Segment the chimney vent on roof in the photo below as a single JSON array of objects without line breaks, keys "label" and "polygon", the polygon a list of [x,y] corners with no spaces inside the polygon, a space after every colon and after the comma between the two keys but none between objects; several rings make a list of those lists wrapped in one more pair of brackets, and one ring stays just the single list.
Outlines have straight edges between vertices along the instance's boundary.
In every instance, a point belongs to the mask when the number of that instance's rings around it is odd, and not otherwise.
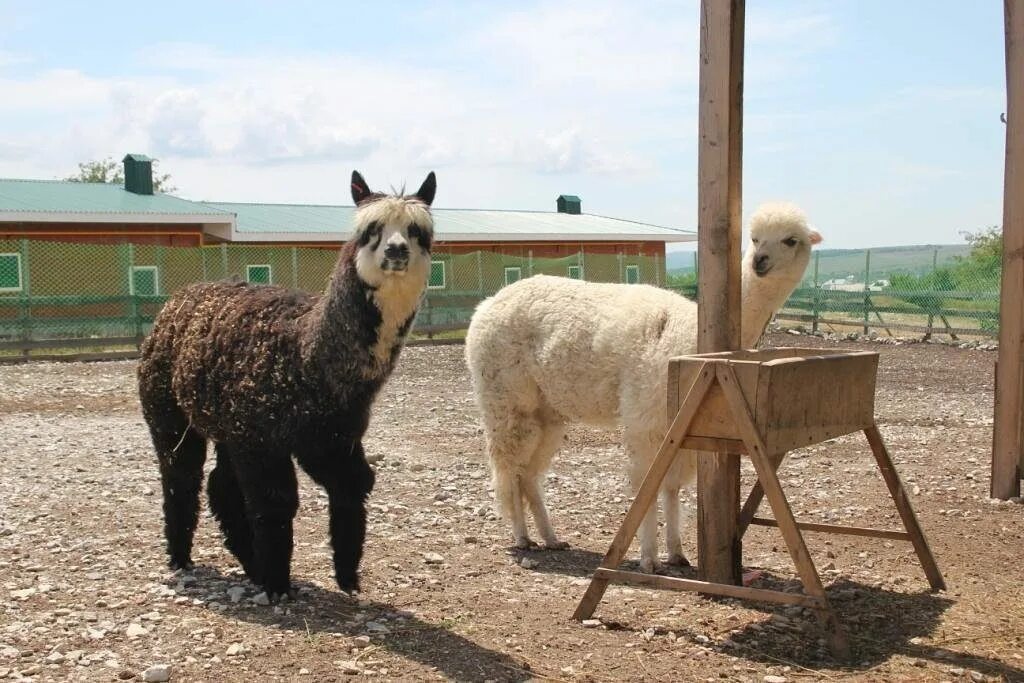
[{"label": "chimney vent on roof", "polygon": [[153,195],[152,159],[143,154],[127,154],[123,160],[124,168],[125,190],[142,195]]},{"label": "chimney vent on roof", "polygon": [[560,195],[557,199],[557,212],[562,213],[576,215],[581,214],[581,201],[579,197],[574,195]]}]

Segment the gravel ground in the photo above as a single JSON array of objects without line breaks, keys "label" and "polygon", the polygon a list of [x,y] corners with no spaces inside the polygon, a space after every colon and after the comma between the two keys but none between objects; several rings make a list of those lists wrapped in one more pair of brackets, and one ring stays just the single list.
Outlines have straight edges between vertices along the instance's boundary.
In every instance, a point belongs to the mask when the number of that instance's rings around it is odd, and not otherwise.
[{"label": "gravel ground", "polygon": [[[855,661],[844,665],[828,658],[812,615],[790,608],[612,586],[597,611],[598,622],[585,627],[568,619],[629,505],[618,434],[574,427],[546,483],[554,524],[573,548],[559,552],[512,550],[507,525],[493,514],[482,444],[460,346],[408,348],[377,406],[366,446],[378,469],[362,575],[364,593],[355,600],[338,592],[332,580],[326,529],[326,498],[303,476],[292,574],[301,591],[295,602],[261,606],[204,512],[197,535],[194,572],[174,574],[165,568],[158,475],[135,394],[134,362],[1,366],[0,381],[0,680],[342,680],[360,675],[385,680],[749,680],[1024,680],[1024,506],[987,500],[994,353],[927,344],[889,345],[847,342],[841,346],[882,352],[877,411],[882,429],[950,587],[944,594],[932,595],[907,543],[808,533],[807,540],[854,645]],[[862,437],[848,436],[793,453],[781,473],[798,518],[889,527],[898,522]],[[752,528],[744,542],[746,566],[764,569],[767,584],[794,586],[794,572],[776,529]],[[773,335],[774,345],[836,346],[815,338]],[[684,547],[694,556],[695,533],[688,523]]]}]

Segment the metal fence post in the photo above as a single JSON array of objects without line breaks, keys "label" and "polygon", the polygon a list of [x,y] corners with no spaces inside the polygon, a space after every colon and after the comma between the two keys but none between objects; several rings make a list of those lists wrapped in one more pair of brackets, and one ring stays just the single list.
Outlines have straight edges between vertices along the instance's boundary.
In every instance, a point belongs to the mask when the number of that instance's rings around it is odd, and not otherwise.
[{"label": "metal fence post", "polygon": [[871,252],[868,248],[866,252],[864,290],[863,335],[869,334],[869,314],[871,305],[869,285],[870,283],[870,260]]},{"label": "metal fence post", "polygon": [[292,282],[292,287],[296,289],[298,288],[298,263],[297,248],[293,246],[291,249]]},{"label": "metal fence post", "polygon": [[820,252],[815,252],[814,268],[813,275],[812,308],[812,332],[818,332],[819,304],[819,270]]},{"label": "metal fence post", "polygon": [[482,251],[478,250],[476,254],[477,278],[478,282],[478,292],[481,299],[485,296],[482,263]]},{"label": "metal fence post", "polygon": [[222,270],[222,279],[228,279],[228,262],[227,243],[221,243],[220,248],[221,252]]},{"label": "metal fence post", "polygon": [[22,269],[21,276],[21,283],[22,287],[19,298],[19,321],[22,331],[21,338],[27,344],[23,351],[24,358],[28,359],[30,351],[28,342],[32,342],[31,291],[31,273],[29,243],[28,239],[22,238],[19,242]]}]

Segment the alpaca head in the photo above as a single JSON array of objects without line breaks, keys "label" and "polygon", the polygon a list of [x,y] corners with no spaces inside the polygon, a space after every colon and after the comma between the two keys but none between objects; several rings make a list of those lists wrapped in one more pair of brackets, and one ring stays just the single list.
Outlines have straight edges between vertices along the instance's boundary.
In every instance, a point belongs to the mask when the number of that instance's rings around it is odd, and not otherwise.
[{"label": "alpaca head", "polygon": [[433,222],[430,209],[436,190],[436,179],[434,173],[430,172],[418,191],[410,196],[399,193],[391,195],[371,191],[363,177],[354,170],[351,184],[352,196],[356,206],[354,239],[357,244],[355,262],[359,278],[375,288],[399,280],[425,286],[430,267],[430,252],[433,240]]},{"label": "alpaca head", "polygon": [[752,216],[750,224],[750,241],[744,257],[744,271],[752,273],[759,279],[783,278],[797,281],[803,276],[809,261],[812,246],[822,241],[821,235],[809,226],[805,216],[799,208],[790,203],[763,204]]}]

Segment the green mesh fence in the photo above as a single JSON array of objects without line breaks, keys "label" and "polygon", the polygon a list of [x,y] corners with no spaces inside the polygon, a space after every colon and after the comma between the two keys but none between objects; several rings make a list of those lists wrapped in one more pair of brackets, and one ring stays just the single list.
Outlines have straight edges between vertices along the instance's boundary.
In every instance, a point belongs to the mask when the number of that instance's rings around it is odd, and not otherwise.
[{"label": "green mesh fence", "polygon": [[[16,353],[39,348],[132,346],[149,331],[153,318],[171,293],[189,283],[231,278],[320,292],[325,288],[337,258],[337,249],[253,246],[230,244],[200,247],[170,247],[150,245],[95,245],[23,240],[0,240],[0,353]],[[577,253],[559,259],[538,259],[525,248],[520,255],[482,251],[465,254],[434,252],[428,289],[414,329],[428,333],[465,326],[478,302],[512,281],[540,273],[612,282],[664,283],[664,260],[658,257]]]},{"label": "green mesh fence", "polygon": [[[7,355],[40,348],[133,346],[149,331],[153,318],[169,295],[187,283],[233,278],[322,292],[337,259],[337,249],[223,245],[200,247],[170,247],[147,245],[93,245],[23,240],[0,240],[0,353]],[[800,324],[813,331],[856,332],[900,336],[941,334],[952,336],[994,336],[998,331],[999,257],[984,259],[965,254],[940,258],[939,251],[904,255],[867,251],[842,253],[842,258],[816,254],[804,280],[777,317],[783,321]],[[480,251],[464,254],[434,253],[428,289],[414,329],[423,334],[464,327],[478,302],[515,280],[542,273],[595,281],[644,283],[670,287],[693,299],[697,294],[695,273],[671,274],[666,282],[663,258],[632,255],[576,253],[560,258],[534,258],[526,248],[515,254]]]},{"label": "green mesh fence", "polygon": [[[998,335],[1000,272],[1000,252],[962,247],[889,249],[815,253],[804,279],[776,317],[780,321],[801,325],[811,331],[928,337],[934,334],[946,335],[955,339],[961,336],[988,337]],[[697,279],[692,268],[685,272],[668,274],[668,286],[692,299],[696,299]]]}]

